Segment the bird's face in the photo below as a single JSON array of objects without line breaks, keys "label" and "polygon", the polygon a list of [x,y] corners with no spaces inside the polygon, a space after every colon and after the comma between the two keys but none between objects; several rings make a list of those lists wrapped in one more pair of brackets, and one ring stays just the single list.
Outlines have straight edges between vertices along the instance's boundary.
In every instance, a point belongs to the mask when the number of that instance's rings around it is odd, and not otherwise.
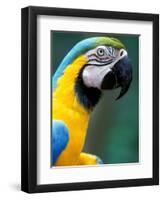
[{"label": "bird's face", "polygon": [[97,88],[100,90],[114,89],[115,88],[121,87],[120,95],[116,98],[118,99],[124,95],[127,91],[129,87],[132,80],[132,68],[130,60],[129,60],[127,51],[123,48],[119,49],[112,46],[102,45],[100,45],[88,51],[85,55],[87,56],[88,60],[88,61],[83,70],[82,75],[83,81],[86,86],[90,88]]}]

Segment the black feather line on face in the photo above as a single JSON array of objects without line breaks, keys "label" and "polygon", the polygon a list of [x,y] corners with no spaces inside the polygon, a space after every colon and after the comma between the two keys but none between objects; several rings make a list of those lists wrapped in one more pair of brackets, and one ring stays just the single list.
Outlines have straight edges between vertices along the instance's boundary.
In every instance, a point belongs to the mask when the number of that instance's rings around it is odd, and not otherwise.
[{"label": "black feather line on face", "polygon": [[[85,67],[88,66],[104,66],[108,65],[112,63],[112,61],[105,63],[100,63],[102,64],[98,63],[100,64],[95,64],[93,63],[94,64],[89,63],[85,65]],[[93,61],[92,59],[91,61]]]},{"label": "black feather line on face", "polygon": [[[114,57],[110,58],[103,57],[99,57],[95,54],[92,54],[88,56],[90,62],[92,59],[94,59],[99,62],[110,62],[112,59],[112,62]],[[93,57],[94,58],[92,58],[92,57]]]},{"label": "black feather line on face", "polygon": [[109,60],[105,61],[100,61],[96,59],[90,59],[88,63],[92,61],[95,61],[99,63],[100,65],[100,63],[103,64],[109,64],[113,62],[113,59],[112,59],[108,61]]},{"label": "black feather line on face", "polygon": [[83,81],[82,74],[84,69],[86,65],[80,70],[79,75],[76,80],[75,89],[76,92],[78,97],[79,102],[89,111],[92,111],[93,109],[99,101],[100,98],[102,94],[100,90],[96,88],[90,87],[92,88],[88,88],[87,85],[86,87]]}]

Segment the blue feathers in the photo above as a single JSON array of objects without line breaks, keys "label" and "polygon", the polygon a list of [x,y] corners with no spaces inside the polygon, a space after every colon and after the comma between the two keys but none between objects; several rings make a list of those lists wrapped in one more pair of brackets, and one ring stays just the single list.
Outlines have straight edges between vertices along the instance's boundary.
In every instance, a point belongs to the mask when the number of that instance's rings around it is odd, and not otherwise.
[{"label": "blue feathers", "polygon": [[53,120],[52,125],[52,165],[54,165],[58,158],[61,153],[65,148],[66,147],[69,140],[69,133],[68,129],[66,125],[63,121],[59,120]]},{"label": "blue feathers", "polygon": [[70,64],[79,56],[83,54],[93,47],[96,43],[97,38],[95,37],[92,38],[90,38],[83,40],[75,45],[69,52],[65,57],[59,66],[52,79],[52,89],[53,91],[56,86],[56,84],[58,79],[63,73],[66,67]]}]

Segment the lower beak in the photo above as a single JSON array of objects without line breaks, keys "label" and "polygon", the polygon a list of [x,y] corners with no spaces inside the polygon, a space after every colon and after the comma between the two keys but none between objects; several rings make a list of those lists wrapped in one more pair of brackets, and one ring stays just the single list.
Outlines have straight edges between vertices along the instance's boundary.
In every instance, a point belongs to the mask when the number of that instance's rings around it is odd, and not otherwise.
[{"label": "lower beak", "polygon": [[116,88],[121,87],[121,90],[119,96],[116,98],[118,99],[122,97],[128,90],[130,86],[132,79],[132,67],[131,62],[128,57],[129,56],[125,56],[115,64],[113,68],[104,76],[101,86],[101,89],[112,89]]}]

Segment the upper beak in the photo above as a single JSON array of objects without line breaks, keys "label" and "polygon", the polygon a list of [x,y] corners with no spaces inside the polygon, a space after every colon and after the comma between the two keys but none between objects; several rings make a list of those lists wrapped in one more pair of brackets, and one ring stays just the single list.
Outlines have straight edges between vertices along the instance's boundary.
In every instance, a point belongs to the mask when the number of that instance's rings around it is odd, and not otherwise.
[{"label": "upper beak", "polygon": [[104,77],[101,85],[101,89],[112,89],[116,88],[121,87],[121,90],[119,96],[115,99],[118,99],[122,97],[128,90],[132,80],[132,67],[131,62],[127,55],[126,55],[121,59],[112,67],[111,71],[108,72]]}]

